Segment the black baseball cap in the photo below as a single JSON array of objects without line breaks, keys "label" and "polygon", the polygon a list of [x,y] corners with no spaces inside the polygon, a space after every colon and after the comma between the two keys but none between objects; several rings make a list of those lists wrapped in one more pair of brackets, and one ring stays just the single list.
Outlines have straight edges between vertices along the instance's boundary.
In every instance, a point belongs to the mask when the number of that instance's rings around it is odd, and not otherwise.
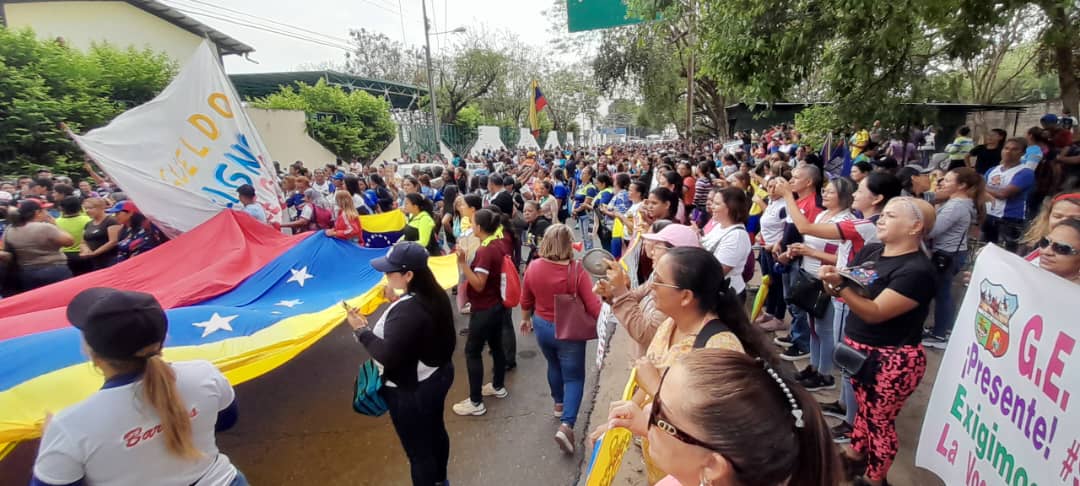
[{"label": "black baseball cap", "polygon": [[428,267],[428,252],[424,247],[413,241],[408,241],[395,244],[390,248],[385,256],[376,258],[371,260],[371,266],[376,270],[383,273],[413,271]]},{"label": "black baseball cap", "polygon": [[886,157],[884,158],[878,159],[871,161],[871,164],[877,167],[880,167],[887,170],[896,170],[899,166],[897,160],[891,157]]},{"label": "black baseball cap", "polygon": [[137,353],[147,346],[163,342],[166,336],[168,324],[165,312],[154,296],[146,293],[98,287],[85,290],[76,295],[68,306],[66,314],[70,323],[82,332],[85,340],[91,349],[102,357],[121,360],[129,360],[136,357]]}]

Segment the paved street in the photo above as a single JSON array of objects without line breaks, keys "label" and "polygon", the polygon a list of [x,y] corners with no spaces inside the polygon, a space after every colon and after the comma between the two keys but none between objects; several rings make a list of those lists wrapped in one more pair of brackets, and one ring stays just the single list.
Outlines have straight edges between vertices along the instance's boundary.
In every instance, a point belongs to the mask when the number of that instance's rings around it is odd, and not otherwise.
[{"label": "paved street", "polygon": [[[304,353],[267,375],[237,387],[241,418],[236,428],[218,436],[218,444],[245,473],[253,485],[266,486],[305,484],[336,485],[410,485],[407,461],[387,416],[372,419],[351,411],[351,390],[357,366],[367,355],[343,325]],[[572,484],[577,477],[583,455],[580,451],[573,458],[562,454],[552,437],[559,422],[553,417],[546,379],[546,365],[533,336],[518,336],[518,369],[507,374],[508,399],[487,399],[488,414],[481,417],[458,417],[449,410],[449,405],[466,397],[468,385],[463,352],[465,337],[460,335],[455,353],[456,378],[448,399],[446,415],[451,439],[450,479],[453,484],[467,486],[494,485],[532,486]],[[27,484],[37,442],[23,444],[13,455],[0,463],[0,485]],[[596,373],[591,346],[586,398],[595,386]],[[466,327],[466,316],[458,316],[457,328]],[[587,408],[581,412],[581,429],[588,414]]]}]

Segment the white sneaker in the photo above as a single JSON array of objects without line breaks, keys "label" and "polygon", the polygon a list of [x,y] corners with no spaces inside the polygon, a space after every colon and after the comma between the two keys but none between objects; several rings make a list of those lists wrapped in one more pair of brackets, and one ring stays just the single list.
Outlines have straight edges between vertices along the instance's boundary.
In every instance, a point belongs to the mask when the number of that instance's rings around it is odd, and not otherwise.
[{"label": "white sneaker", "polygon": [[482,396],[488,397],[493,396],[497,398],[506,398],[509,394],[505,387],[496,389],[491,382],[482,386]]},{"label": "white sneaker", "polygon": [[455,414],[463,416],[478,416],[486,414],[486,408],[483,403],[479,403],[479,404],[472,402],[470,398],[466,398],[466,399],[453,405],[452,408]]}]

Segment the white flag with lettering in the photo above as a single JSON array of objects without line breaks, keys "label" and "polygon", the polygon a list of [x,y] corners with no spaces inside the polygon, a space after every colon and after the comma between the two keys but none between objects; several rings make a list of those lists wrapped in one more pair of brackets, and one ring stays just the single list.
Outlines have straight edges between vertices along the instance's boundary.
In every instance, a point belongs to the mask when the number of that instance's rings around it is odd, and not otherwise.
[{"label": "white flag with lettering", "polygon": [[73,135],[76,142],[110,177],[142,211],[171,236],[192,229],[224,209],[241,206],[235,189],[244,183],[255,187],[257,201],[265,210],[271,223],[282,222],[284,199],[269,152],[241,105],[241,101],[218,61],[218,56],[205,40],[172,82],[154,99],[120,115],[106,126],[79,136]]}]

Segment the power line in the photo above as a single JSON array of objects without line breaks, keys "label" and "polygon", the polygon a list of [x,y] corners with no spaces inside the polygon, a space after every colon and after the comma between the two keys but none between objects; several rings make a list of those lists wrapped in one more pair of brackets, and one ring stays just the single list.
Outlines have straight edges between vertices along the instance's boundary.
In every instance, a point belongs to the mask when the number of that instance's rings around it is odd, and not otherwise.
[{"label": "power line", "polygon": [[393,15],[401,15],[397,12],[396,12],[384,4],[376,2],[372,0],[360,0],[378,8]]},{"label": "power line", "polygon": [[[187,3],[198,4],[205,7],[197,7],[187,6],[187,8],[207,8],[212,11],[216,10],[220,10],[248,17],[280,26],[284,28],[302,32],[325,38],[337,42],[342,42],[349,43],[348,39],[341,38],[333,36],[320,32],[312,30],[249,13],[238,10],[216,5],[202,0],[182,0]],[[168,0],[169,3],[174,3],[178,0]]]},{"label": "power line", "polygon": [[354,47],[335,43],[305,36],[265,26],[216,15],[212,13],[177,7],[172,7],[182,12],[198,15],[243,27],[292,38],[298,40],[333,48],[340,49],[348,52],[354,50]]}]

